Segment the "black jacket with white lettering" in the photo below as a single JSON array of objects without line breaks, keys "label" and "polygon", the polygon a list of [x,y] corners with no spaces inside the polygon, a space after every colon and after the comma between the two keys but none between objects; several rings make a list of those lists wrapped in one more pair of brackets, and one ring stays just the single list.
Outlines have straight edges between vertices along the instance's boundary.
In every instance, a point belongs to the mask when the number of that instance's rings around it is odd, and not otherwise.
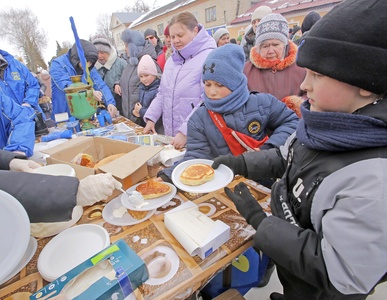
[{"label": "black jacket with white lettering", "polygon": [[384,190],[387,183],[387,148],[376,148],[345,152],[314,151],[304,146],[293,137],[282,149],[282,153],[277,149],[244,154],[249,178],[255,180],[274,177],[283,177],[272,187],[271,204],[274,217],[266,218],[260,225],[254,238],[254,246],[261,250],[275,261],[279,277],[284,289],[285,299],[297,300],[306,299],[364,299],[387,271],[387,259],[385,255],[387,247],[387,206],[387,196]]}]

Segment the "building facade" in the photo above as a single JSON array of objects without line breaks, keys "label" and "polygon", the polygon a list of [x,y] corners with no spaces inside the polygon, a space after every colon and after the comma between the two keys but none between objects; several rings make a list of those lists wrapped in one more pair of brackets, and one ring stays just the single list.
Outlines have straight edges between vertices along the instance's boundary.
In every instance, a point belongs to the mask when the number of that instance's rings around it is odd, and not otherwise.
[{"label": "building facade", "polygon": [[193,13],[198,20],[211,35],[219,28],[225,27],[229,30],[231,38],[236,38],[240,35],[244,34],[245,30],[250,24],[251,16],[254,10],[261,5],[265,5],[270,7],[274,13],[280,13],[288,20],[290,29],[296,25],[301,26],[303,19],[310,11],[314,11],[323,16],[337,4],[345,0],[274,0],[261,0],[257,1],[245,0],[230,1],[220,0],[176,0],[164,6],[150,11],[146,13],[136,13],[138,17],[133,19],[134,15],[126,17],[125,14],[134,14],[132,13],[113,13],[111,21],[111,28],[117,47],[119,53],[124,52],[124,45],[120,38],[123,31],[128,27],[143,32],[147,29],[151,28],[157,31],[159,37],[163,39],[163,32],[169,21],[176,14],[187,11]]}]

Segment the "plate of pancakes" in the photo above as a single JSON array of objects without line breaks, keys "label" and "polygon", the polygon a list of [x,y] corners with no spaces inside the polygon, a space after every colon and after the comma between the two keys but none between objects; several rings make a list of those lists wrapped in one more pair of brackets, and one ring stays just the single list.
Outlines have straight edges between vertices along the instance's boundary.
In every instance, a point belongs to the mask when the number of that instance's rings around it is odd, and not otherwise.
[{"label": "plate of pancakes", "polygon": [[175,186],[181,190],[192,193],[207,193],[215,191],[226,186],[234,179],[234,175],[231,169],[222,164],[216,169],[211,168],[213,162],[212,160],[204,159],[195,159],[191,160],[188,160],[181,163],[174,168],[171,178]]},{"label": "plate of pancakes", "polygon": [[113,225],[120,226],[128,226],[137,224],[149,219],[155,212],[157,210],[141,211],[135,211],[128,209],[122,205],[120,197],[118,197],[107,203],[102,212],[102,216],[105,221]]},{"label": "plate of pancakes", "polygon": [[175,196],[177,191],[176,187],[172,184],[164,182],[159,182],[151,179],[145,182],[138,183],[126,190],[129,192],[136,191],[140,193],[143,197],[146,204],[139,207],[135,206],[129,199],[128,195],[124,192],[121,196],[121,202],[124,207],[131,210],[136,211],[147,211],[156,209],[166,204]]}]

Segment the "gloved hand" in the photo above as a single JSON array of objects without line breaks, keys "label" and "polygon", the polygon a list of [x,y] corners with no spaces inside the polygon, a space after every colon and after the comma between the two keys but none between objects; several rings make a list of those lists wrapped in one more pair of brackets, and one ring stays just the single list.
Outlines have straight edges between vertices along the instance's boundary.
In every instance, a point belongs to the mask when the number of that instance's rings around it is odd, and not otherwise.
[{"label": "gloved hand", "polygon": [[83,206],[89,206],[99,201],[107,199],[113,193],[114,189],[120,189],[123,185],[118,181],[109,173],[104,174],[90,175],[80,181],[78,188],[77,199],[77,204]]},{"label": "gloved hand", "polygon": [[233,192],[227,187],[225,188],[225,192],[228,197],[233,201],[236,207],[239,212],[246,220],[248,224],[249,224],[256,230],[263,220],[267,217],[265,213],[262,208],[254,197],[250,193],[246,184],[240,181],[235,187]]},{"label": "gloved hand", "polygon": [[41,167],[41,165],[40,165],[34,161],[26,159],[20,159],[16,158],[11,160],[9,166],[11,171],[32,172],[31,171],[34,169]]},{"label": "gloved hand", "polygon": [[222,155],[216,158],[215,157],[213,164],[212,163],[212,168],[217,169],[221,163],[222,164],[223,164],[230,168],[233,171],[234,175],[241,175],[245,177],[247,177],[247,169],[245,161],[243,155],[236,156],[230,155]]}]

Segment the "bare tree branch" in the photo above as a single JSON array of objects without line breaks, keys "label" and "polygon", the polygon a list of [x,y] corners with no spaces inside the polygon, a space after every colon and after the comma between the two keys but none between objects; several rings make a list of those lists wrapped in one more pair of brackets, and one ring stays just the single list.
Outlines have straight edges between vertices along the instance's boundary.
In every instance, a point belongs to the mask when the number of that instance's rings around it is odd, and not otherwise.
[{"label": "bare tree branch", "polygon": [[125,7],[125,11],[128,12],[148,12],[150,9],[149,5],[144,2],[144,0],[136,0],[133,6],[129,6]]},{"label": "bare tree branch", "polygon": [[98,37],[102,37],[107,39],[110,43],[112,45],[115,47],[116,47],[113,36],[113,34],[110,30],[110,26],[111,16],[108,14],[102,14],[98,16],[97,21],[97,32],[93,39]]},{"label": "bare tree branch", "polygon": [[30,9],[17,9],[11,8],[7,11],[0,11],[0,37],[5,39],[18,50],[23,52],[23,58],[25,59],[27,67],[32,71],[36,73],[38,64],[46,69],[47,67],[42,55],[43,51],[47,46],[47,41],[46,34],[43,30],[39,29],[39,19],[34,15]]}]

